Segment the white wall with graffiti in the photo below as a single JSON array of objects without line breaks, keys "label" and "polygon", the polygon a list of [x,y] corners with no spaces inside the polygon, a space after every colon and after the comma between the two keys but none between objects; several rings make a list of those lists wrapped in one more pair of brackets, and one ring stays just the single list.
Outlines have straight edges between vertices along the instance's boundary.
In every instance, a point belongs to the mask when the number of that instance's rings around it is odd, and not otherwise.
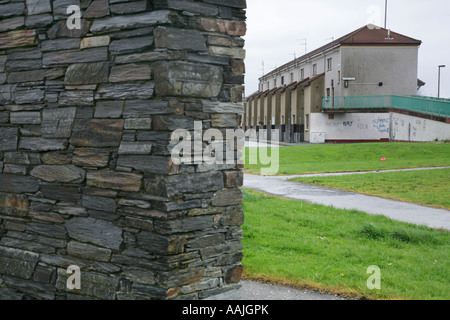
[{"label": "white wall with graffiti", "polygon": [[311,133],[325,133],[325,141],[387,141],[390,137],[390,117],[389,113],[340,113],[332,114],[318,113],[316,114],[311,114]]},{"label": "white wall with graffiti", "polygon": [[393,112],[390,114],[391,120],[391,140],[394,141],[428,142],[435,141],[450,141],[450,123],[441,122],[398,113]]}]

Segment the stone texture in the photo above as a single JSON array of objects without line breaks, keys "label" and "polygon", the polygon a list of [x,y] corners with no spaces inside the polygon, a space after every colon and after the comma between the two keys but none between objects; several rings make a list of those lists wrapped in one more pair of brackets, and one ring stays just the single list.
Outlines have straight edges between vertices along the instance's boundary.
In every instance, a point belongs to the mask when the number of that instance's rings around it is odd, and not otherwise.
[{"label": "stone texture", "polygon": [[110,53],[115,54],[123,54],[130,53],[150,48],[153,44],[154,39],[150,36],[146,37],[139,37],[127,39],[116,40],[111,42],[109,49]]},{"label": "stone texture", "polygon": [[36,38],[36,34],[35,30],[15,30],[17,31],[12,31],[4,33],[0,33],[0,49],[4,49],[18,47],[22,47],[34,44]]},{"label": "stone texture", "polygon": [[23,193],[31,192],[33,193],[38,191],[39,187],[39,182],[35,180],[28,177],[6,174],[0,174],[0,192],[9,192],[18,194]]},{"label": "stone texture", "polygon": [[156,62],[154,66],[155,74],[155,89],[157,96],[181,96],[203,98],[210,98],[217,97],[221,89],[223,81],[223,77],[221,69],[215,66],[182,62]]},{"label": "stone texture", "polygon": [[108,46],[110,42],[110,38],[107,34],[106,36],[102,36],[83,38],[81,41],[80,45],[80,49],[83,49],[97,47]]},{"label": "stone texture", "polygon": [[132,191],[136,192],[140,190],[142,184],[142,180],[143,176],[138,174],[128,173],[118,173],[110,171],[103,171],[99,172],[89,172],[87,175],[87,185],[90,186],[109,189],[128,191]]},{"label": "stone texture", "polygon": [[67,64],[86,63],[93,62],[104,61],[108,59],[108,52],[106,47],[102,47],[98,48],[92,48],[79,51],[68,51],[50,52],[44,53],[43,58],[43,64],[46,66],[50,66],[62,64]]},{"label": "stone texture", "polygon": [[135,64],[127,64],[113,67],[110,74],[109,79],[110,82],[125,82],[130,81],[147,80],[151,80],[151,68],[149,65]]},{"label": "stone texture", "polygon": [[77,183],[83,182],[85,175],[85,171],[82,169],[72,165],[65,165],[61,166],[51,165],[41,165],[34,168],[30,173],[32,176],[47,182]]},{"label": "stone texture", "polygon": [[155,39],[155,43],[156,47],[160,48],[164,48],[176,50],[190,50],[198,52],[199,51],[207,51],[206,43],[206,39],[199,31],[193,30],[176,29],[172,28],[163,27],[159,27],[154,30]]},{"label": "stone texture", "polygon": [[97,118],[114,118],[112,119],[120,118],[122,115],[124,106],[124,102],[122,101],[99,101],[96,105],[95,113],[94,117]]},{"label": "stone texture", "polygon": [[75,165],[85,167],[107,167],[110,155],[110,152],[105,150],[89,148],[77,148],[74,152],[72,163]]},{"label": "stone texture", "polygon": [[26,4],[27,10],[28,15],[34,15],[44,13],[51,12],[52,10],[50,3],[50,0],[26,0]]},{"label": "stone texture", "polygon": [[29,206],[28,204],[28,200],[25,196],[12,194],[0,193],[0,214],[2,214],[19,217],[24,217],[28,215]]},{"label": "stone texture", "polygon": [[36,266],[39,259],[39,255],[31,252],[10,248],[0,246],[0,274],[8,275],[24,279],[31,279],[34,270]]},{"label": "stone texture", "polygon": [[87,120],[77,120],[75,124],[70,142],[73,145],[80,147],[119,147],[123,129],[123,120],[111,120],[89,119]]},{"label": "stone texture", "polygon": [[90,243],[114,250],[119,250],[123,241],[122,236],[122,229],[116,226],[110,222],[91,218],[74,218],[67,222],[66,223],[66,227],[70,237],[78,241]]},{"label": "stone texture", "polygon": [[8,151],[15,150],[17,149],[18,137],[18,128],[0,127],[0,151]]},{"label": "stone texture", "polygon": [[97,247],[95,246],[82,243],[74,241],[70,241],[67,246],[68,254],[74,256],[82,258],[95,260],[102,261],[109,261],[111,254],[111,250]]},{"label": "stone texture", "polygon": [[19,148],[22,149],[36,151],[44,151],[61,150],[65,149],[67,145],[67,141],[62,139],[56,139],[34,138],[29,138],[25,137],[20,139]]},{"label": "stone texture", "polygon": [[46,109],[43,111],[42,130],[42,134],[44,138],[69,138],[71,134],[71,129],[75,116],[76,112],[76,108],[60,108],[56,109]]},{"label": "stone texture", "polygon": [[70,65],[66,73],[65,80],[65,85],[74,85],[103,83],[108,81],[108,62],[97,62],[95,63],[88,63],[76,64]]}]

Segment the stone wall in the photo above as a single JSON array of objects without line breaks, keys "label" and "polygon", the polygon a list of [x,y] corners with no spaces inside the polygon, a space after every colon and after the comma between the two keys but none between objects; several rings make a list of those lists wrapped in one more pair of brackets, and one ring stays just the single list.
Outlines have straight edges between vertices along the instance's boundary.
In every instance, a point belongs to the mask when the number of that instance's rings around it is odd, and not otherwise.
[{"label": "stone wall", "polygon": [[[242,271],[242,230],[243,217],[241,187],[243,176],[238,165],[176,165],[171,159],[171,132],[177,129],[193,130],[195,121],[202,121],[203,128],[236,129],[239,115],[243,113],[242,101],[244,64],[245,0],[136,0],[1,0],[0,5],[0,299],[177,299],[238,298]],[[67,287],[68,269],[72,264],[81,268],[81,288],[72,290]],[[82,8],[79,28],[69,29],[67,9],[71,4]]]}]

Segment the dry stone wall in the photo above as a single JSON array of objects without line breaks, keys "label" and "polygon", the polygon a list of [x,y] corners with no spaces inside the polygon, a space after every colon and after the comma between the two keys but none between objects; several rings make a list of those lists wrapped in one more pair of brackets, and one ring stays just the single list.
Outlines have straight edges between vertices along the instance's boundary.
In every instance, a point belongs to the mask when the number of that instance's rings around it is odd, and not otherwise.
[{"label": "dry stone wall", "polygon": [[[242,102],[244,65],[245,0],[80,0],[0,0],[0,299],[238,299],[242,269],[242,225],[244,217],[242,207],[242,172],[237,164],[175,164],[171,158],[171,133],[178,129],[193,130],[195,121],[200,121],[204,129],[236,129],[243,110]],[[67,285],[69,266],[79,266],[81,273],[80,288],[70,289]],[[66,11],[72,5],[80,8],[80,19],[76,21],[76,11]],[[68,27],[79,22],[77,29]]]}]

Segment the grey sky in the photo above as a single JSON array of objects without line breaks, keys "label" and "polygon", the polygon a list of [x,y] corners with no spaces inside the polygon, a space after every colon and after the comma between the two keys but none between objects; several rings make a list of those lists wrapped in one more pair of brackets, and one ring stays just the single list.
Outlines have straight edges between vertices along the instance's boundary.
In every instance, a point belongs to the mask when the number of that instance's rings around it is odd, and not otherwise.
[{"label": "grey sky", "polygon": [[[246,65],[246,96],[258,90],[258,79],[262,74],[262,62],[264,62],[266,73],[283,64],[293,60],[295,51],[297,57],[306,53],[303,39],[307,39],[307,48],[308,52],[361,27],[369,23],[371,18],[379,21],[377,25],[384,26],[384,8],[385,0],[247,0],[248,31],[245,38],[247,54]],[[419,50],[419,78],[427,83],[421,94],[437,97],[438,65],[448,65],[441,73],[441,97],[450,98],[450,0],[388,0],[388,22],[387,27],[391,30],[422,41],[423,43]],[[373,8],[379,8],[379,17],[377,11]]]}]

